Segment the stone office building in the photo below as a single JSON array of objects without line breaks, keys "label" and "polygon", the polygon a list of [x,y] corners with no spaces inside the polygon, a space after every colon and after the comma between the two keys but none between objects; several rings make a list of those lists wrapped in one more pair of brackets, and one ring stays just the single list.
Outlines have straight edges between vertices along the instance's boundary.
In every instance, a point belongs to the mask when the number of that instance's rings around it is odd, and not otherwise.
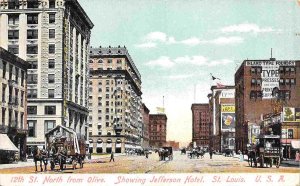
[{"label": "stone office building", "polygon": [[45,141],[44,136],[45,132],[57,125],[62,125],[74,129],[81,137],[85,137],[87,132],[88,102],[88,66],[90,38],[91,31],[93,24],[77,0],[0,0],[0,46],[30,63],[28,74],[28,121],[29,133],[27,142],[29,147],[28,153],[30,154],[30,147],[35,146],[43,147]]},{"label": "stone office building", "polygon": [[[236,125],[236,150],[246,150],[247,144],[252,142],[253,140],[249,141],[249,129],[253,128],[251,125],[255,126],[260,125],[262,116],[268,114],[278,114],[286,109],[284,108],[290,108],[290,110],[297,110],[300,106],[300,88],[299,84],[300,80],[300,61],[284,60],[277,60],[272,58],[268,60],[244,60],[243,62],[235,74],[235,83],[236,95],[235,99],[236,109],[236,116],[237,120]],[[289,140],[281,139],[281,143],[285,150],[288,149],[293,150],[295,142],[299,141],[300,132],[299,127],[300,118],[295,117],[288,121],[283,120],[278,124],[281,124],[282,132],[282,138],[288,137]],[[279,90],[277,96],[273,95],[276,86]],[[290,135],[284,135],[285,131],[290,131]]]},{"label": "stone office building", "polygon": [[[27,68],[30,66],[27,62],[16,56],[10,53],[4,49],[0,47],[0,87],[1,103],[0,122],[1,120],[0,129],[0,134],[6,134],[13,143],[19,150],[18,152],[21,160],[26,160],[26,146],[27,134],[31,132],[28,129],[26,122],[26,113],[27,103],[26,99],[27,95],[26,88],[26,84]],[[4,140],[0,143],[5,143]],[[1,144],[0,149],[1,150],[2,146]],[[10,143],[6,143],[6,145]]]},{"label": "stone office building", "polygon": [[141,76],[126,48],[127,47],[107,47],[91,48],[89,68],[90,68],[90,81],[89,90],[90,94],[89,99],[89,153],[109,153],[112,151],[116,153],[123,153],[128,149],[132,149],[141,148],[142,138],[142,129],[143,125],[142,116],[143,105],[142,107]]}]

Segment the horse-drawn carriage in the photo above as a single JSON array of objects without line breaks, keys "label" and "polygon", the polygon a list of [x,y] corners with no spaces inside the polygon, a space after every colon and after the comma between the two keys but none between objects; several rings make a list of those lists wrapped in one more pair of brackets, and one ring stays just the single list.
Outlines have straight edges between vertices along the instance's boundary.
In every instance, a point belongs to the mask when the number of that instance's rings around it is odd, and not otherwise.
[{"label": "horse-drawn carriage", "polygon": [[193,148],[192,151],[189,152],[187,156],[191,159],[196,158],[196,157],[199,158],[199,157],[203,158],[205,153],[204,149],[197,147],[198,148]]},{"label": "horse-drawn carriage", "polygon": [[171,160],[173,160],[173,152],[172,147],[163,147],[157,150],[159,156],[159,160],[161,161],[163,160],[165,161],[166,159]]},{"label": "horse-drawn carriage", "polygon": [[48,156],[50,161],[50,166],[51,170],[54,170],[56,166],[59,166],[60,170],[66,169],[67,165],[71,165],[71,168],[76,169],[76,165],[79,164],[82,169],[86,153],[86,146],[84,138],[77,135],[75,131],[69,128],[62,126],[59,125],[54,128],[46,133],[45,135],[46,139],[46,151],[48,152]]},{"label": "horse-drawn carriage", "polygon": [[260,135],[257,139],[260,141],[248,151],[248,160],[249,166],[253,166],[257,167],[258,162],[260,165],[260,167],[264,167],[264,165],[272,167],[272,165],[276,165],[277,168],[279,168],[281,160],[281,153],[280,136],[278,135]]}]

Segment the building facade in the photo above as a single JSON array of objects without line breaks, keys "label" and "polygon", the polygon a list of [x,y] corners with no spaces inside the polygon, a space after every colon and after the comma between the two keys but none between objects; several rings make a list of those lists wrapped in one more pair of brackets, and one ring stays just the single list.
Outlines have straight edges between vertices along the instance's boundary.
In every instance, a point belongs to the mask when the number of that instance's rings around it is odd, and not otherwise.
[{"label": "building facade", "polygon": [[29,133],[27,142],[29,155],[31,146],[43,146],[45,141],[44,136],[45,132],[57,125],[62,125],[72,128],[82,137],[86,137],[88,111],[87,107],[88,101],[88,65],[90,38],[91,31],[93,24],[80,5],[77,0],[25,0],[21,1],[17,0],[0,0],[0,45],[4,48],[30,63],[28,74],[28,127],[35,132]]},{"label": "building facade", "polygon": [[[300,61],[282,60],[277,60],[272,58],[268,60],[245,60],[241,65],[235,74],[235,79],[236,95],[235,99],[236,107],[236,116],[237,120],[236,125],[236,150],[246,150],[247,144],[253,141],[249,141],[249,129],[254,128],[249,126],[253,125],[255,126],[260,125],[264,114],[272,114],[285,113],[283,109],[288,108],[294,109],[293,113],[295,113],[295,109],[300,107],[300,88],[299,84],[300,78]],[[293,135],[291,135],[289,140],[285,141],[282,138],[282,146],[291,150],[293,149],[293,141],[299,141],[299,125],[300,117],[298,121],[295,118],[288,121],[282,119],[280,123],[282,130],[282,134],[284,133],[284,129],[292,131]],[[274,88],[278,89],[277,96],[274,95]]]},{"label": "building facade", "polygon": [[142,147],[144,148],[148,148],[149,146],[149,115],[150,111],[144,103],[142,106],[142,114],[143,120],[142,135],[143,133],[142,140]]},{"label": "building facade", "polygon": [[27,92],[26,88],[27,84],[26,82],[28,63],[20,58],[12,54],[4,49],[0,47],[0,94],[2,95],[1,100],[1,106],[0,119],[1,117],[0,133],[6,134],[14,144],[19,150],[19,155],[21,160],[26,160],[26,149],[27,135],[31,132],[28,128],[26,123],[27,101]]},{"label": "building facade", "polygon": [[149,117],[149,143],[150,147],[154,148],[158,148],[164,146],[166,143],[167,125],[167,118],[166,114],[150,114]]},{"label": "building facade", "polygon": [[192,104],[191,108],[192,112],[192,137],[193,147],[209,147],[210,145],[210,140],[211,120],[211,116],[209,110],[209,104]]},{"label": "building facade", "polygon": [[126,149],[141,148],[142,130],[143,125],[142,116],[142,111],[143,109],[141,95],[141,76],[126,48],[127,47],[111,47],[105,48],[101,47],[97,48],[91,48],[89,68],[90,68],[90,86],[89,90],[90,94],[89,99],[89,146],[90,152],[97,153],[109,153],[112,151],[116,153],[124,153]]},{"label": "building facade", "polygon": [[173,141],[167,141],[166,144],[166,146],[169,146],[173,148],[173,150],[179,150],[179,142]]},{"label": "building facade", "polygon": [[226,149],[232,149],[232,151],[235,147],[235,119],[236,121],[235,114],[235,91],[234,86],[225,86],[225,87],[215,92],[215,97],[214,95],[215,103],[215,115],[216,133],[218,137],[216,139],[220,140],[219,141],[214,149],[220,151],[218,152],[222,152]]}]

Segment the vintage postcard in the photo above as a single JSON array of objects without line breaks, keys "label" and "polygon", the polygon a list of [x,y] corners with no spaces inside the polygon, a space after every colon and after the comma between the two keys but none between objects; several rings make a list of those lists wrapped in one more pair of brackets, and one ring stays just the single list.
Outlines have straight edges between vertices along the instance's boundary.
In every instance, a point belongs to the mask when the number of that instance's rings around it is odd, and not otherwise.
[{"label": "vintage postcard", "polygon": [[105,0],[0,0],[0,186],[14,185],[129,185],[250,185],[297,186],[300,182],[300,42],[300,0]]}]

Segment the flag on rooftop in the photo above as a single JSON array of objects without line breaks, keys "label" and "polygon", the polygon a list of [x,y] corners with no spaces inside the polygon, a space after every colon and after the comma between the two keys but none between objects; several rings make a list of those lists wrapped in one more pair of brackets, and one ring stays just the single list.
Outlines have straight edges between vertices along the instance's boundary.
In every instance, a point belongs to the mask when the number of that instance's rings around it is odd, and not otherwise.
[{"label": "flag on rooftop", "polygon": [[163,107],[156,107],[157,113],[158,114],[164,114],[165,112],[165,108]]}]

